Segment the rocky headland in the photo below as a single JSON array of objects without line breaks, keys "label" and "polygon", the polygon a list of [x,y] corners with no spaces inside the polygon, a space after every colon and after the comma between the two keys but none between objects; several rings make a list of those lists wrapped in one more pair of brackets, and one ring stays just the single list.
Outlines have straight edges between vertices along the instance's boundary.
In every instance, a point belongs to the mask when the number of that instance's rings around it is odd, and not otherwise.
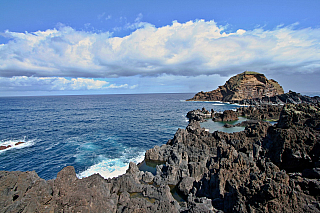
[{"label": "rocky headland", "polygon": [[272,97],[278,95],[284,94],[283,88],[276,81],[272,79],[268,79],[262,74],[255,72],[250,71],[246,71],[242,73],[232,77],[222,86],[219,86],[218,89],[208,92],[204,92],[202,91],[198,93],[192,98],[187,101],[212,101],[235,102],[239,102],[243,100],[260,99],[267,97]]},{"label": "rocky headland", "polygon": [[[41,178],[34,172],[0,171],[0,212],[320,212],[320,104],[288,104],[278,108],[270,106],[264,108],[250,107],[239,109],[235,114],[255,117],[257,121],[247,124],[244,131],[233,133],[217,132],[211,133],[200,127],[200,117],[216,119],[216,112],[204,110],[192,111],[188,113],[190,121],[186,129],[178,129],[173,138],[164,145],[154,147],[146,152],[144,163],[152,163],[156,165],[155,172],[141,171],[136,164],[131,163],[126,173],[116,178],[106,179],[97,174],[81,179],[77,178],[74,168],[70,166],[65,168],[59,172],[56,179],[47,181]],[[279,122],[274,125],[261,120],[267,115],[274,118],[278,115]],[[226,119],[232,116],[228,111]]]}]

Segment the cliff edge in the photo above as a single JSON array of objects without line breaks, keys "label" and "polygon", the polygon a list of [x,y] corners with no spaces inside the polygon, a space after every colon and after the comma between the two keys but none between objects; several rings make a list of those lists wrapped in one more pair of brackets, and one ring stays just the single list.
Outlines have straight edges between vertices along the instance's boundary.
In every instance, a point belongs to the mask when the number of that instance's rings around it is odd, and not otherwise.
[{"label": "cliff edge", "polygon": [[198,93],[192,98],[186,101],[218,101],[229,102],[240,101],[246,99],[253,99],[267,97],[272,97],[278,95],[284,94],[283,88],[276,81],[272,79],[268,79],[262,74],[255,72],[250,71],[246,71],[242,73],[232,77],[222,86],[219,86],[218,89],[208,92],[204,92],[202,91]]}]

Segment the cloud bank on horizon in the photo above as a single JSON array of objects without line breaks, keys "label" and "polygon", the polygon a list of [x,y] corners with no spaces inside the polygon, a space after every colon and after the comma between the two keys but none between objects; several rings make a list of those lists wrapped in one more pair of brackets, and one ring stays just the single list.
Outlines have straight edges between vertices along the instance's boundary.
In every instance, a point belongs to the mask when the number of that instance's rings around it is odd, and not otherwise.
[{"label": "cloud bank on horizon", "polygon": [[168,25],[160,27],[144,22],[137,18],[135,23],[125,26],[131,29],[135,29],[131,34],[123,37],[114,37],[112,32],[103,32],[99,33],[76,30],[68,26],[42,31],[20,33],[16,32],[6,31],[1,35],[11,39],[7,44],[0,44],[0,90],[18,87],[22,90],[31,90],[36,85],[42,85],[42,90],[81,90],[117,88],[125,88],[132,89],[136,88],[138,84],[130,85],[128,83],[112,84],[100,78],[126,78],[132,76],[148,77],[163,76],[181,76],[186,77],[211,75],[230,76],[246,70],[252,70],[268,74],[275,74],[280,71],[282,75],[291,75],[295,73],[320,73],[320,28],[297,28],[296,24],[288,26],[279,26],[271,30],[265,30],[259,27],[252,30],[239,29],[230,33],[226,32],[226,26],[219,26],[213,21],[198,20],[181,23],[175,21]]}]

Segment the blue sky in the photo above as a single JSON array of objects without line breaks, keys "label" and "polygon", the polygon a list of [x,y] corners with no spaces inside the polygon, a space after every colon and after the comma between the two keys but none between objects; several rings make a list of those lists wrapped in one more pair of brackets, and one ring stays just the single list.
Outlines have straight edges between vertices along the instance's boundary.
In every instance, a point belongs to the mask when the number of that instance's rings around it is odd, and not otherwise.
[{"label": "blue sky", "polygon": [[263,1],[236,0],[214,1],[174,1],[130,0],[108,1],[94,0],[90,1],[76,0],[63,1],[15,0],[10,1],[0,0],[0,96],[21,95],[91,94],[132,93],[183,92],[195,93],[199,91],[209,91],[215,89],[233,75],[248,70],[264,73],[267,77],[275,79],[284,87],[285,91],[291,90],[303,93],[319,94],[320,56],[320,0]]}]

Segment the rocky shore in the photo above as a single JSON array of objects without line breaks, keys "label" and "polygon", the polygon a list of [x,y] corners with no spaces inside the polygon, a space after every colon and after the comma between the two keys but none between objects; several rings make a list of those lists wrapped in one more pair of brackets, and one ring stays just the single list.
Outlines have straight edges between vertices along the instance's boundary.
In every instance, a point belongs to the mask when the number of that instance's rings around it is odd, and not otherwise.
[{"label": "rocky shore", "polygon": [[244,105],[253,105],[257,106],[262,105],[283,105],[288,103],[299,104],[301,103],[316,104],[320,103],[320,96],[311,97],[298,93],[291,91],[285,94],[282,86],[280,86],[278,82],[272,79],[267,79],[263,74],[251,71],[246,71],[230,78],[224,85],[220,86],[215,90],[207,92],[202,91],[198,93],[192,98],[186,101],[218,101],[234,103]]},{"label": "rocky shore", "polygon": [[[151,162],[156,165],[155,172],[141,171],[136,164],[130,163],[129,168],[125,174],[113,179],[104,179],[98,174],[82,179],[77,178],[73,167],[67,167],[59,172],[56,179],[47,181],[42,179],[34,172],[14,172],[0,171],[0,212],[320,212],[320,104],[288,104],[281,107],[272,106],[262,107],[241,108],[233,114],[255,118],[256,122],[248,123],[244,131],[233,133],[216,132],[210,133],[200,127],[200,120],[206,118],[223,120],[235,116],[229,112],[217,115],[213,110],[209,111],[204,109],[187,113],[190,121],[186,129],[178,129],[173,138],[160,147],[156,146],[145,153],[145,162]],[[280,119],[274,126],[261,119]]]},{"label": "rocky shore", "polygon": [[289,103],[296,104],[305,103],[312,104],[316,104],[320,103],[320,97],[318,96],[311,97],[304,95],[300,95],[302,94],[294,92],[292,91],[288,91],[290,92],[284,94],[272,96],[273,97],[266,97],[249,99],[245,99],[241,100],[231,101],[231,103],[235,103],[243,105],[257,105],[255,106],[262,105],[283,105]]}]

